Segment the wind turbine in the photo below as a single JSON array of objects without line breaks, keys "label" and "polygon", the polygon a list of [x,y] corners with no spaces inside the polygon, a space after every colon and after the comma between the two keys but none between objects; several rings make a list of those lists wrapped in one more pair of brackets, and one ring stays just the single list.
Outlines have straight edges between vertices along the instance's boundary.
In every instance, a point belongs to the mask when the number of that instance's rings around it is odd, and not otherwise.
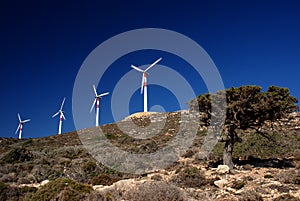
[{"label": "wind turbine", "polygon": [[19,138],[20,140],[22,136],[23,124],[30,121],[30,119],[25,120],[21,120],[21,118],[19,114],[18,112],[18,114],[19,124],[15,133],[17,134],[18,130],[19,132]]},{"label": "wind turbine", "polygon": [[148,67],[144,70],[141,69],[133,65],[131,65],[132,68],[144,74],[142,76],[141,90],[141,94],[144,93],[144,112],[148,112],[147,93],[147,78],[148,72],[146,72],[160,61],[163,59],[161,58],[159,58]]},{"label": "wind turbine", "polygon": [[59,114],[60,114],[59,125],[58,130],[58,134],[61,134],[62,128],[62,122],[63,118],[65,121],[66,119],[64,115],[64,111],[63,110],[62,111],[65,100],[65,97],[62,102],[61,106],[58,112],[53,115],[52,118],[53,118]]},{"label": "wind turbine", "polygon": [[100,99],[104,96],[109,94],[109,92],[106,92],[98,95],[96,89],[95,85],[93,85],[93,89],[95,94],[95,99],[90,110],[91,113],[93,109],[96,104],[96,126],[99,126],[99,113],[100,103]]}]

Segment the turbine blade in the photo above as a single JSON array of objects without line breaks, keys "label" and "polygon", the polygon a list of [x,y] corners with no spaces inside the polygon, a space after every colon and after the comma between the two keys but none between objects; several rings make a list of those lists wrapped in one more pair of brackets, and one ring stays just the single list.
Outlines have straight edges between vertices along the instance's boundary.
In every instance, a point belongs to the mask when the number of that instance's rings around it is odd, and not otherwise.
[{"label": "turbine blade", "polygon": [[96,103],[97,99],[95,99],[90,110],[91,113]]},{"label": "turbine blade", "polygon": [[53,118],[59,114],[59,111],[53,115],[52,118]]},{"label": "turbine blade", "polygon": [[66,120],[66,119],[64,115],[62,111],[61,114],[64,120]]},{"label": "turbine blade", "polygon": [[163,59],[161,58],[158,59],[149,66],[145,71],[146,72],[147,71],[155,65],[160,61]]},{"label": "turbine blade", "polygon": [[64,98],[60,108],[61,111],[62,109],[66,98]]},{"label": "turbine blade", "polygon": [[23,120],[22,123],[25,123],[30,121],[30,119],[26,119],[28,120]]},{"label": "turbine blade", "polygon": [[110,94],[109,93],[109,92],[104,92],[106,93],[103,93],[97,96],[100,97]]},{"label": "turbine blade", "polygon": [[131,65],[132,68],[140,72],[144,73],[145,72],[141,69],[133,65]]},{"label": "turbine blade", "polygon": [[95,85],[93,85],[93,89],[96,97],[98,96]]},{"label": "turbine blade", "polygon": [[21,123],[21,118],[18,112],[18,118]]},{"label": "turbine blade", "polygon": [[17,134],[18,131],[20,127],[20,124],[19,124],[16,130],[15,134]]}]

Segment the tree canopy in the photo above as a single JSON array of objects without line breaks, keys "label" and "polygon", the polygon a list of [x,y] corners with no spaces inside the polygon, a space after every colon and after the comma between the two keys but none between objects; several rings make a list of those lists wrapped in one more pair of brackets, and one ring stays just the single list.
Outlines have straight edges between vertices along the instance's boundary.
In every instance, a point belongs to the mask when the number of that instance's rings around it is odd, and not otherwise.
[{"label": "tree canopy", "polygon": [[[275,86],[270,86],[266,92],[263,92],[261,87],[257,86],[243,86],[236,88],[232,87],[223,91],[219,91],[215,94],[200,94],[197,98],[190,101],[189,104],[190,109],[197,110],[203,114],[201,119],[205,124],[209,125],[212,116],[216,116],[221,112],[220,101],[217,99],[220,99],[222,94],[226,93],[226,114],[225,125],[230,126],[230,125],[240,129],[246,129],[250,127],[258,127],[268,120],[273,121],[285,117],[286,115],[299,109],[296,103],[298,102],[297,98],[291,96],[288,88],[283,88]],[[212,114],[212,103],[216,109]]]},{"label": "tree canopy", "polygon": [[[210,125],[212,117],[216,117],[225,112],[226,118],[225,116],[224,128],[222,132],[223,140],[225,142],[223,161],[225,156],[225,151],[229,151],[232,154],[234,142],[241,141],[235,130],[239,129],[244,130],[249,128],[253,128],[257,130],[261,128],[266,120],[273,122],[281,118],[285,117],[290,113],[299,109],[296,103],[298,102],[297,98],[291,96],[288,88],[283,88],[275,86],[270,86],[266,92],[263,92],[261,87],[257,86],[242,86],[237,88],[233,87],[225,90],[219,91],[215,94],[208,94],[210,93],[199,95],[196,99],[190,100],[189,105],[190,109],[199,111],[201,114],[201,121],[207,125]],[[232,167],[232,157],[223,162]]]}]

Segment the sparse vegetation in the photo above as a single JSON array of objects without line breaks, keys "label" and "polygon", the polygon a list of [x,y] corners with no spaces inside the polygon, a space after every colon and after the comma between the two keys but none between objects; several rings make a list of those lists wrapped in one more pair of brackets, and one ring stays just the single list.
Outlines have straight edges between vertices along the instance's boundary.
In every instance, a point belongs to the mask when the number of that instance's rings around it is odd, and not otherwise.
[{"label": "sparse vegetation", "polygon": [[264,174],[264,178],[270,178],[268,179],[273,178],[274,178],[274,176],[270,174],[266,174],[265,176]]},{"label": "sparse vegetation", "polygon": [[284,183],[289,184],[298,184],[299,186],[300,182],[300,170],[296,170],[292,169],[293,170],[287,170],[277,175],[276,174],[276,179]]},{"label": "sparse vegetation", "polygon": [[[146,174],[142,175],[131,175],[120,173],[97,162],[84,148],[75,132],[66,134],[35,139],[1,139],[0,168],[0,200],[41,200],[45,199],[62,200],[104,200],[138,200],[138,198],[160,200],[187,200],[191,198],[198,200],[204,199],[213,200],[233,200],[237,198],[241,200],[261,200],[262,196],[269,196],[275,193],[279,193],[276,199],[281,200],[296,199],[295,194],[299,188],[299,161],[300,140],[299,131],[295,129],[282,129],[281,132],[273,131],[268,133],[270,140],[252,130],[240,131],[243,143],[234,145],[236,171],[230,173],[229,183],[224,185],[225,191],[218,186],[214,185],[214,181],[225,179],[221,176],[216,174],[213,169],[222,163],[223,145],[220,141],[214,148],[213,152],[201,161],[196,158],[207,132],[207,127],[201,127],[192,145],[183,157],[172,166],[161,172],[156,172],[151,176]],[[164,128],[154,137],[146,139],[137,139],[125,134],[113,124],[103,126],[103,130],[108,140],[113,144],[123,150],[138,154],[152,153],[167,145],[178,130],[178,123],[180,119],[180,113],[168,113],[168,118]],[[38,188],[23,186],[40,183],[48,179],[52,182]],[[104,185],[106,190],[93,191],[90,185]],[[142,121],[135,119],[138,125],[145,126],[148,120]],[[258,167],[271,169],[262,173],[256,173],[260,171]],[[137,184],[131,186],[132,177]],[[241,194],[230,194],[231,190]],[[63,185],[64,181],[69,185]],[[289,124],[285,123],[282,127]],[[208,170],[209,174],[203,169]]]},{"label": "sparse vegetation", "polygon": [[90,186],[82,184],[79,183],[70,179],[64,178],[60,178],[52,181],[38,189],[36,192],[27,194],[24,200],[27,201],[31,201],[52,200],[56,200],[67,201],[74,200],[74,201],[78,200],[82,200],[93,190]]},{"label": "sparse vegetation", "polygon": [[235,189],[242,189],[247,183],[247,181],[243,180],[235,180],[234,182],[233,180],[231,187]]},{"label": "sparse vegetation", "polygon": [[257,193],[257,192],[250,190],[248,191],[244,191],[242,192],[240,197],[239,200],[240,201],[263,201],[263,200],[262,196]]},{"label": "sparse vegetation", "polygon": [[182,187],[189,187],[193,188],[200,187],[205,185],[209,182],[205,177],[204,172],[195,167],[186,167],[178,171],[178,173],[171,181],[176,184]]},{"label": "sparse vegetation", "polygon": [[32,159],[32,155],[27,149],[23,148],[14,148],[1,159],[3,162],[8,163],[16,163],[30,161]]},{"label": "sparse vegetation", "polygon": [[19,188],[15,187],[10,187],[10,186],[5,184],[1,182],[0,183],[0,200],[3,201],[1,200],[6,201],[4,200],[14,201],[23,200],[19,198],[23,198],[26,194],[33,193],[37,191],[37,189],[33,187],[23,187]]},{"label": "sparse vegetation", "polygon": [[282,195],[274,199],[273,201],[300,201],[300,199],[297,198],[289,194],[285,194],[287,195]]},{"label": "sparse vegetation", "polygon": [[156,201],[185,201],[184,196],[182,191],[177,187],[162,181],[158,181],[154,182],[148,182],[140,184],[126,192],[123,198],[126,200],[143,201],[147,200]]}]

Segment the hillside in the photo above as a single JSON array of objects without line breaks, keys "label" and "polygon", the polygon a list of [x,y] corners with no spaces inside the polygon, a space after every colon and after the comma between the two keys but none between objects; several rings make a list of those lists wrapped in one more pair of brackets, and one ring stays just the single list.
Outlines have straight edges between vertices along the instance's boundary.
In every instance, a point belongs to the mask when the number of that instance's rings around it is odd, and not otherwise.
[{"label": "hillside", "polygon": [[[300,175],[299,171],[300,165],[300,117],[299,113],[294,113],[287,119],[282,119],[274,124],[274,131],[266,136],[255,134],[253,130],[247,130],[243,137],[243,143],[236,145],[234,153],[236,168],[232,171],[227,170],[226,167],[220,166],[222,155],[223,144],[219,142],[205,159],[199,157],[207,129],[204,125],[200,127],[192,145],[184,155],[165,169],[143,174],[120,173],[101,164],[91,157],[89,153],[82,144],[78,134],[87,133],[93,134],[98,132],[99,128],[93,128],[42,138],[20,140],[9,138],[0,138],[0,200],[122,200],[257,200],[300,200]],[[145,115],[141,114],[131,116],[118,123],[130,131],[129,135],[125,134],[120,130],[117,124],[112,124],[101,126],[106,138],[114,145],[127,152],[140,154],[153,153],[167,145],[178,133],[181,121],[180,112],[164,114],[160,113],[153,113]],[[165,121],[165,125],[158,134],[150,138],[142,139],[133,138],[130,135],[137,135],[131,127],[131,121],[141,128],[151,125],[155,128],[160,122]],[[188,127],[194,125],[194,122],[187,122],[185,132],[189,132]]]}]

